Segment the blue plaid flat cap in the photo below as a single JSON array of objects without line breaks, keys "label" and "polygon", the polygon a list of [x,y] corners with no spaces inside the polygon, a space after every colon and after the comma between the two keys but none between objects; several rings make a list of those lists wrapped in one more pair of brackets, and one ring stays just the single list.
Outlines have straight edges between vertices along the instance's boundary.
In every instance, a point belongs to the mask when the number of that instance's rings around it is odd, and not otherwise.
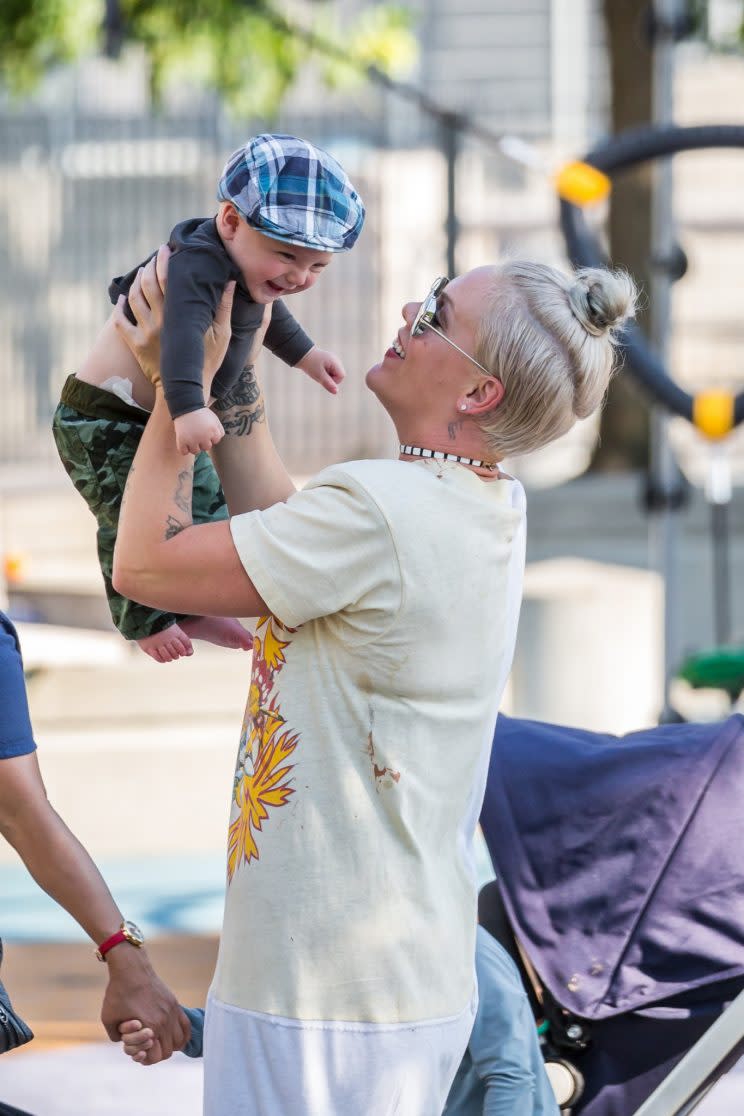
[{"label": "blue plaid flat cap", "polygon": [[262,134],[254,138],[231,155],[223,171],[218,188],[218,200],[231,202],[249,224],[266,235],[290,243],[323,251],[339,252],[351,249],[362,229],[365,213],[363,204],[342,167],[330,154],[306,141],[289,135]]}]

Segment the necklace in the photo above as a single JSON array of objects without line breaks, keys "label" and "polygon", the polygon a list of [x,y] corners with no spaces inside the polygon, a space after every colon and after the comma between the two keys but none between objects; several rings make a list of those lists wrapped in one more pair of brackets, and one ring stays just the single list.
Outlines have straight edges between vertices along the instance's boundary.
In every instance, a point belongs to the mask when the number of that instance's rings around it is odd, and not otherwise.
[{"label": "necklace", "polygon": [[432,458],[437,460],[454,462],[478,468],[482,468],[495,471],[498,467],[496,463],[491,463],[481,460],[442,451],[434,450],[417,446],[400,444],[399,452],[405,455],[424,458]]}]

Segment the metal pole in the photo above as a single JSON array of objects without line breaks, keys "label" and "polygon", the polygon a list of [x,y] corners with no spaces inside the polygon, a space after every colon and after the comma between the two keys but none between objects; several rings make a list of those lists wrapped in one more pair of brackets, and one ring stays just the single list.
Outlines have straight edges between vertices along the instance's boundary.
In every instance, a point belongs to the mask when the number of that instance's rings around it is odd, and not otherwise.
[{"label": "metal pole", "polygon": [[[679,472],[669,444],[668,430],[670,418],[664,409],[655,405],[651,414],[650,478],[652,491],[657,494],[656,507],[650,514],[649,539],[651,562],[662,577],[664,588],[664,685],[662,721],[677,720],[670,700],[671,681],[681,655],[679,615],[680,600],[678,558],[679,532],[672,503],[675,491],[679,490]],[[653,262],[650,323],[652,344],[664,363],[668,365],[671,305],[671,280],[668,267],[675,241],[672,198],[673,187],[671,158],[658,160],[655,169],[652,204],[652,258]],[[681,14],[679,0],[655,0],[653,25],[653,122],[660,126],[673,120],[675,25]]]},{"label": "metal pole", "polygon": [[446,240],[447,275],[451,278],[457,276],[457,264],[456,255],[458,231],[456,188],[456,172],[457,164],[459,119],[455,114],[440,114],[440,128],[441,144],[446,163],[446,173],[447,183],[446,190],[447,202],[445,226]]},{"label": "metal pole", "polygon": [[720,443],[710,447],[709,472],[706,487],[706,496],[710,505],[711,515],[714,622],[715,641],[718,646],[727,645],[731,639],[731,617],[730,588],[731,580],[729,546],[729,510],[732,494],[731,463],[726,447]]}]

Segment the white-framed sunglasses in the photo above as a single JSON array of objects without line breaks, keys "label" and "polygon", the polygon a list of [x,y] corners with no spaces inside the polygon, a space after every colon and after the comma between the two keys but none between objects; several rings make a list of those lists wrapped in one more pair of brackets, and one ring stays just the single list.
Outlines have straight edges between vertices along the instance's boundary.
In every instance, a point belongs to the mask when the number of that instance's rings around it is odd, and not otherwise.
[{"label": "white-framed sunglasses", "polygon": [[426,328],[430,329],[479,369],[487,378],[498,379],[494,374],[490,372],[472,356],[462,349],[442,332],[438,318],[438,298],[450,280],[446,277],[439,277],[434,282],[429,292],[422,302],[411,326],[411,336],[420,336]]}]

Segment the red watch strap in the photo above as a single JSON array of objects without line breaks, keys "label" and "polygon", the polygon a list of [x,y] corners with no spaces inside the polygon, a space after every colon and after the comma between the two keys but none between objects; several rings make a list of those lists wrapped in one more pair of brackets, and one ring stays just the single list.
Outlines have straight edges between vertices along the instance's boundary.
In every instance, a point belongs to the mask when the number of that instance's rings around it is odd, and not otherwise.
[{"label": "red watch strap", "polygon": [[120,929],[99,945],[96,952],[100,960],[104,959],[106,953],[112,948],[118,944],[127,940],[123,931]]}]

